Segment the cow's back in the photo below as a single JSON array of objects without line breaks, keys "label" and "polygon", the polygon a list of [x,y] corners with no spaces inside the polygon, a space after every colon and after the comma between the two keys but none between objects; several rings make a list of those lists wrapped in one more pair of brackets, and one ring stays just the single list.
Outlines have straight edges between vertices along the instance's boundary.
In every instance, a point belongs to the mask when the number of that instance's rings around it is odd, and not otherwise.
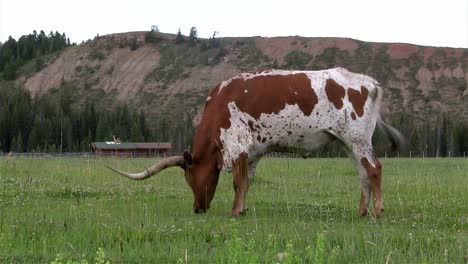
[{"label": "cow's back", "polygon": [[314,150],[334,139],[329,136],[350,133],[360,133],[359,130],[373,130],[375,126],[375,120],[378,114],[376,107],[378,96],[378,83],[373,79],[364,75],[352,73],[342,68],[320,71],[280,71],[272,70],[255,73],[243,73],[223,82],[212,91],[207,99],[205,110],[199,129],[211,134],[211,137],[220,148],[224,162],[224,168],[229,170],[230,165],[242,152],[254,157],[261,156],[266,152],[291,148],[309,151]]}]

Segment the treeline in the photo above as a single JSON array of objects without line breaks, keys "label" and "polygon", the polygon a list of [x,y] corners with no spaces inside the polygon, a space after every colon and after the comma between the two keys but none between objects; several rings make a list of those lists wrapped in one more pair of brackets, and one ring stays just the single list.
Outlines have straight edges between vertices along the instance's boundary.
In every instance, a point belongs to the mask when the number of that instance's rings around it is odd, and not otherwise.
[{"label": "treeline", "polygon": [[[190,46],[194,46],[200,43],[200,49],[205,50],[215,48],[221,48],[221,43],[220,39],[216,37],[219,31],[214,31],[212,35],[206,40],[200,40],[198,37],[198,31],[196,27],[191,27],[189,33],[187,37],[183,35],[179,27],[178,31],[174,40],[175,44],[179,44],[186,43]],[[158,26],[152,25],[150,31],[146,32],[144,37],[145,43],[151,43],[155,44],[163,40],[163,38],[159,37],[156,33],[160,32]],[[131,47],[135,45],[131,45]]]},{"label": "treeline", "polygon": [[406,146],[400,151],[400,155],[407,156],[449,157],[450,156],[468,156],[468,122],[461,117],[453,114],[442,113],[432,120],[419,121],[410,115],[403,113],[393,119],[393,125],[399,129],[406,137]]},{"label": "treeline", "polygon": [[[9,87],[0,82],[0,152],[72,152],[89,151],[91,142],[112,140],[114,135],[124,141],[142,142],[147,141],[168,141],[173,143],[173,151],[179,152],[187,148],[192,142],[195,130],[191,123],[191,117],[187,116],[172,121],[161,115],[156,121],[156,128],[150,129],[144,113],[133,110],[125,104],[117,106],[111,109],[104,109],[97,104],[89,101],[82,106],[71,110],[71,96],[65,92],[58,92],[53,96],[32,97],[26,89]],[[456,116],[447,114],[441,114],[433,120],[427,121],[415,121],[415,118],[407,114],[400,114],[389,122],[404,134],[407,144],[397,152],[391,152],[389,139],[377,127],[373,139],[377,156],[424,157],[468,156],[468,122]],[[318,151],[311,156],[326,157],[347,156],[340,144],[335,142]]]},{"label": "treeline", "polygon": [[66,94],[61,94],[58,100],[51,96],[45,96],[32,98],[27,90],[20,88],[7,88],[4,86],[0,88],[0,152],[68,152],[89,151],[91,142],[112,140],[114,135],[124,141],[133,141],[137,142],[150,141],[150,131],[145,120],[145,113],[133,111],[125,104],[108,110],[97,107],[95,103],[87,103],[81,108],[71,110],[70,101]]},{"label": "treeline", "polygon": [[55,33],[51,32],[47,35],[41,30],[39,34],[35,31],[31,34],[21,36],[18,41],[10,36],[5,43],[0,43],[0,76],[5,80],[14,80],[16,77],[16,72],[19,67],[34,59],[37,59],[35,67],[40,68],[44,62],[40,58],[41,56],[53,53],[61,50],[71,45],[69,38],[66,37],[65,33],[60,34],[57,30]]}]

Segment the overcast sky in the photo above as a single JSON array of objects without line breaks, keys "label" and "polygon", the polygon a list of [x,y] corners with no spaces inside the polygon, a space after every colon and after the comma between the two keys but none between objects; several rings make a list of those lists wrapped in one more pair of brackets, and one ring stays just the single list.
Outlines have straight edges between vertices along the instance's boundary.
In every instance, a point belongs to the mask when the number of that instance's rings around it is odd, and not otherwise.
[{"label": "overcast sky", "polygon": [[294,0],[285,1],[267,0],[189,0],[185,1],[169,0],[154,1],[136,0],[127,1],[119,0],[77,0],[73,1],[61,0],[0,0],[0,41],[4,42],[10,35],[16,39],[35,30],[54,31],[65,32],[72,42],[79,42],[92,38],[97,34],[102,35],[121,32],[150,30],[151,25],[157,25],[162,32],[176,33],[179,27],[184,35],[188,35],[191,26],[196,26],[200,37],[207,38],[215,31],[219,31],[219,37],[234,36],[284,36],[297,35],[309,37],[348,37],[366,41],[383,42],[400,42],[434,46],[443,46],[468,48],[468,0],[306,0],[302,1]]}]

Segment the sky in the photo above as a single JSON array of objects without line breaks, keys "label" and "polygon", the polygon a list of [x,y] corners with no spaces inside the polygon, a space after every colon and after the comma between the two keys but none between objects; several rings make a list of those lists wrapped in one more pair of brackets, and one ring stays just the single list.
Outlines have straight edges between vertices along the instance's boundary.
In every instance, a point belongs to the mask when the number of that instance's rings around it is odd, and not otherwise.
[{"label": "sky", "polygon": [[216,30],[219,37],[250,36],[272,37],[276,36],[343,37],[375,42],[401,42],[421,45],[468,48],[468,0],[292,0],[286,1],[268,0],[236,0],[232,1],[214,0],[190,0],[186,1],[168,0],[153,1],[139,0],[126,1],[122,0],[77,0],[73,1],[63,0],[0,0],[0,42],[5,42],[10,35],[16,39],[35,30],[54,31],[65,32],[72,42],[80,43],[97,35],[134,31],[149,31],[152,25],[157,25],[161,32],[175,33],[180,29],[185,36],[193,25],[197,28],[199,37],[207,38]]}]

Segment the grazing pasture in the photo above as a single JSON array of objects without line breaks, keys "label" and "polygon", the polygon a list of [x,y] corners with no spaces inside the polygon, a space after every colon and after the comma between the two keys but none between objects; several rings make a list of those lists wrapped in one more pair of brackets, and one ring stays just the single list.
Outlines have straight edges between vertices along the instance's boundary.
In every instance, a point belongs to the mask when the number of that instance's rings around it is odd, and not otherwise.
[{"label": "grazing pasture", "polygon": [[104,167],[108,165],[127,171],[139,171],[155,162],[151,159],[47,158],[23,158],[1,157],[0,165],[0,263],[64,263],[69,262],[85,263],[253,263],[468,263],[468,159],[382,159],[383,167],[384,211],[382,219],[364,218],[357,215],[360,193],[356,172],[349,159],[284,159],[266,158],[261,160],[247,198],[249,211],[246,216],[234,219],[230,215],[233,198],[232,175],[223,173],[210,209],[206,214],[196,215],[192,213],[192,195],[180,168],[171,168],[145,181],[132,181],[119,176]]}]

